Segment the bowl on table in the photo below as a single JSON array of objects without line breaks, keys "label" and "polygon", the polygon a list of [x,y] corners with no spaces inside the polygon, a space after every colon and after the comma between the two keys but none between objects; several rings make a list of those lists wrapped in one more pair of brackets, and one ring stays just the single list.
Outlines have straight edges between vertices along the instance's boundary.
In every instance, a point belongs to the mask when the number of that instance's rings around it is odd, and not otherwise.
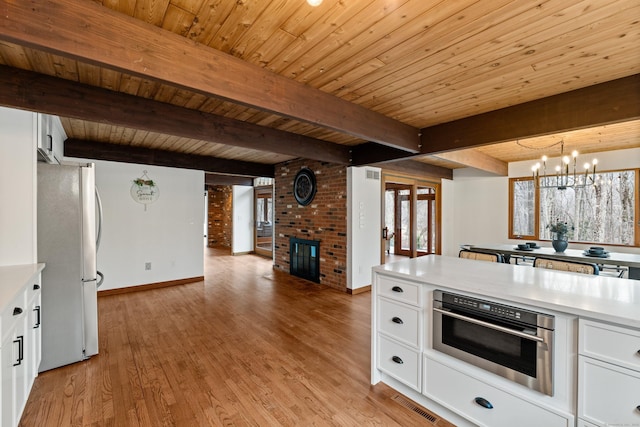
[{"label": "bowl on table", "polygon": [[526,245],[528,245],[529,248],[534,249],[539,248],[538,244],[535,242],[527,242]]},{"label": "bowl on table", "polygon": [[595,246],[589,248],[588,252],[593,255],[601,255],[605,253],[605,251],[603,247],[595,247]]},{"label": "bowl on table", "polygon": [[525,250],[531,249],[529,245],[525,243],[526,244],[519,244],[517,245],[518,249]]}]

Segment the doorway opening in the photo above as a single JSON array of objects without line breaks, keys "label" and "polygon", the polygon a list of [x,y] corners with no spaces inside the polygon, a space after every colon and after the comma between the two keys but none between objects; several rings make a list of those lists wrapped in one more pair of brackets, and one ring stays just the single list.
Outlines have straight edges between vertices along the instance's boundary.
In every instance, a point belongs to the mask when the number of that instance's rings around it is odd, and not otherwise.
[{"label": "doorway opening", "polygon": [[440,253],[440,205],[439,194],[440,184],[404,177],[386,175],[384,184],[383,235],[383,247],[382,262],[391,262],[399,257],[415,257]]}]

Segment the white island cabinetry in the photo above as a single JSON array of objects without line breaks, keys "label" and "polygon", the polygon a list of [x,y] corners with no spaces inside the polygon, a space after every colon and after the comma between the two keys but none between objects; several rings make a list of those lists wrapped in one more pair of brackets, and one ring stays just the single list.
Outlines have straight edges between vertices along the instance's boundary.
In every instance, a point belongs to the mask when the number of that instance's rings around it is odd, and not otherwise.
[{"label": "white island cabinetry", "polygon": [[589,320],[579,320],[579,378],[580,382],[578,406],[578,417],[585,426],[629,426],[640,425],[640,330],[627,328]]},{"label": "white island cabinetry", "polygon": [[376,356],[378,369],[419,392],[421,388],[421,363],[423,328],[423,302],[421,285],[415,283],[384,277],[380,277],[378,281],[378,291],[374,303],[378,306],[373,310],[378,313],[377,324],[374,328],[378,331],[377,336]]},{"label": "white island cabinetry", "polygon": [[[432,255],[374,267],[372,292],[372,385],[382,381],[426,408],[459,426],[529,426],[586,427],[620,425],[640,425],[640,311],[640,281],[552,271],[525,266],[516,266]],[[555,317],[552,395],[547,395],[433,349],[433,291],[437,289],[544,313]],[[393,364],[393,359],[401,350],[412,356],[408,368],[401,354],[402,363]],[[413,356],[417,352],[421,358],[414,364]],[[401,318],[402,324],[393,321],[394,317]],[[416,372],[421,376],[414,382]]]},{"label": "white island cabinetry", "polygon": [[13,427],[18,425],[33,383],[38,372],[38,366],[40,358],[40,274],[43,264],[18,266],[0,267],[0,327],[1,342],[0,347],[0,380],[1,384],[0,393],[0,426]]}]

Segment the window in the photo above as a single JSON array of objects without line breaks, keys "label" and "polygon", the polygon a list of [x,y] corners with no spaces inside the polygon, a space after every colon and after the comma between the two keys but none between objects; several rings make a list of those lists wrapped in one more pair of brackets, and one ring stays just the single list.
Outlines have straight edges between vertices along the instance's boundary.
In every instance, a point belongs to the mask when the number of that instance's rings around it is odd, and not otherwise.
[{"label": "window", "polygon": [[638,203],[637,196],[639,185],[639,170],[624,170],[620,171],[603,172],[596,174],[596,185],[579,188],[567,188],[562,190],[555,188],[535,188],[533,178],[514,178],[510,180],[510,238],[526,238],[550,240],[552,236],[547,224],[565,220],[573,229],[569,236],[570,240],[576,242],[637,246],[639,238],[636,223],[638,216]]}]

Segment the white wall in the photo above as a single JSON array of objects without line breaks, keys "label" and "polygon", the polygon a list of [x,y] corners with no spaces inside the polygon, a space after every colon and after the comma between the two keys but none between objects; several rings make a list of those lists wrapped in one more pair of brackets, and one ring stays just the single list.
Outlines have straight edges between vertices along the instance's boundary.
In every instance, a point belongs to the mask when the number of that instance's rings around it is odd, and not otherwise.
[{"label": "white wall", "polygon": [[[347,288],[352,290],[371,284],[371,268],[380,264],[382,226],[381,221],[381,211],[382,207],[381,194],[381,169],[372,167],[348,167],[347,173]],[[367,179],[366,174],[367,170],[377,172],[379,179]]]},{"label": "white wall", "polygon": [[36,218],[37,188],[36,155],[36,144],[34,124],[35,114],[31,112],[0,107],[0,266],[33,263],[37,261],[37,222]]},{"label": "white wall", "polygon": [[[102,239],[98,254],[98,269],[105,274],[105,280],[100,290],[119,288],[204,276],[204,252],[203,235],[204,213],[204,172],[198,171],[100,161],[93,161],[96,165],[96,184],[103,202],[104,216]],[[145,169],[149,178],[157,183],[160,197],[145,210],[143,205],[134,201],[129,193],[134,179],[141,177]],[[147,262],[151,262],[151,270],[144,270]]]},{"label": "white wall", "polygon": [[232,189],[232,246],[232,254],[242,254],[254,251],[254,210],[253,206],[254,200],[254,191],[252,186],[239,186],[235,185]]},{"label": "white wall", "polygon": [[[447,253],[443,250],[444,255],[457,256],[460,244],[476,244],[488,242],[505,242],[508,235],[508,177],[497,177],[492,174],[471,168],[454,169],[453,178],[453,220],[452,235],[442,237],[446,240]],[[450,216],[446,212],[443,217]]]},{"label": "white wall", "polygon": [[[508,239],[508,177],[500,177],[470,168],[454,170],[452,185],[445,187],[443,182],[443,197],[453,192],[453,203],[443,203],[443,255],[457,256],[460,244],[504,243],[517,241]],[[590,162],[595,156],[599,162],[598,168],[603,171],[632,168],[637,168],[640,164],[640,147],[626,150],[581,155],[579,159]],[[509,163],[509,177],[517,177],[530,176],[533,161]],[[640,253],[640,248],[623,248],[624,252]],[[571,243],[569,247],[578,249],[590,246]],[[453,228],[446,225],[449,218],[453,218]],[[550,158],[548,164],[555,164],[556,159]],[[621,247],[614,247],[614,251],[620,251]]]}]

